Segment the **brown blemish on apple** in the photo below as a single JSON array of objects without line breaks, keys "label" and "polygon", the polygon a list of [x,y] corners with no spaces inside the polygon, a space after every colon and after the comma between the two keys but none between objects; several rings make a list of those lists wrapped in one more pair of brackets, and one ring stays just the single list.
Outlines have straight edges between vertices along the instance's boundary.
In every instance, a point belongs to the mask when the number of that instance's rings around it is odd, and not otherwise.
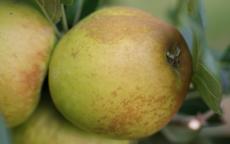
[{"label": "brown blemish on apple", "polygon": [[137,113],[139,112],[132,107],[134,106],[127,105],[125,106],[124,107],[124,111],[119,114],[115,116],[114,117],[111,122],[109,126],[108,127],[109,131],[112,131],[120,135],[121,134],[125,134],[129,133],[128,128],[129,126],[134,124],[137,121],[141,120],[141,116]]},{"label": "brown blemish on apple", "polygon": [[139,91],[140,89],[140,87],[138,86],[136,86],[136,90]]},{"label": "brown blemish on apple", "polygon": [[92,54],[89,53],[88,55],[91,59],[93,57]]},{"label": "brown blemish on apple", "polygon": [[[31,60],[32,65],[31,63],[32,66],[26,69],[20,73],[21,80],[22,86],[21,93],[25,93],[24,94],[29,92],[30,93],[34,92],[34,90],[39,89],[40,85],[41,87],[41,82],[43,78],[43,74],[45,73],[45,69],[42,69],[42,62],[44,62],[47,55],[45,52],[38,51],[38,52],[34,54],[33,59],[37,59],[35,60],[38,62],[34,63],[33,64]],[[38,64],[39,63],[41,64]],[[29,94],[28,95],[29,97]]]},{"label": "brown blemish on apple", "polygon": [[122,88],[120,85],[117,89],[117,90],[121,90]]},{"label": "brown blemish on apple", "polygon": [[[90,17],[91,21],[95,21],[93,23],[89,21],[85,21],[84,25],[79,25],[79,29],[84,30],[88,33],[87,35],[93,39],[97,41],[115,44],[117,41],[122,40],[128,37],[136,41],[140,40],[141,37],[142,39],[142,35],[151,34],[158,35],[159,40],[161,40],[164,35],[165,30],[163,29],[167,29],[167,25],[163,23],[158,20],[153,19],[150,15],[142,14],[142,11],[141,14],[135,15],[117,15],[113,17],[114,16],[108,15],[103,15],[99,17],[93,16]],[[153,30],[156,27],[163,27],[157,31]],[[133,11],[136,12],[136,10]]]},{"label": "brown blemish on apple", "polygon": [[18,57],[15,53],[11,55],[13,56],[13,57],[17,59]]},{"label": "brown blemish on apple", "polygon": [[27,70],[21,73],[21,77],[22,76],[21,82],[24,87],[22,89],[22,93],[32,92],[39,87],[38,86],[38,85],[40,81],[41,77],[41,72],[42,74],[40,67],[37,65],[33,65],[31,69],[32,70],[27,71]]},{"label": "brown blemish on apple", "polygon": [[73,58],[77,58],[76,57],[79,53],[79,51],[72,51],[71,55]]},{"label": "brown blemish on apple", "polygon": [[47,52],[42,50],[43,51],[39,51],[34,55],[34,59],[35,57],[37,61],[38,59],[39,63],[40,61],[44,61],[46,57],[47,58],[48,57],[48,53]]},{"label": "brown blemish on apple", "polygon": [[131,100],[125,100],[121,103],[121,107],[123,107],[123,111],[116,115],[115,115],[111,121],[111,122],[108,127],[109,131],[112,131],[119,135],[124,134],[130,133],[129,130],[129,126],[133,125],[137,125],[141,120],[144,113],[143,114],[140,110],[141,103],[139,102],[143,101],[143,97],[142,96],[138,96]]},{"label": "brown blemish on apple", "polygon": [[111,93],[113,97],[116,97],[117,96],[117,92],[115,91],[114,91]]},{"label": "brown blemish on apple", "polygon": [[91,73],[91,77],[96,77],[98,75],[95,73]]},{"label": "brown blemish on apple", "polygon": [[147,120],[143,120],[142,118],[150,113],[156,117],[158,117],[154,123],[154,127],[158,129],[165,125],[166,125],[173,115],[174,114],[169,114],[162,112],[164,111],[173,110],[173,112],[175,112],[179,109],[176,107],[180,106],[178,104],[174,104],[170,103],[168,107],[161,107],[162,111],[157,110],[158,108],[153,106],[155,105],[153,104],[159,105],[163,105],[165,102],[167,97],[165,96],[160,96],[156,98],[156,97],[137,95],[136,97],[134,94],[133,99],[129,100],[125,100],[121,102],[121,106],[123,109],[120,113],[116,114],[112,119],[107,129],[103,129],[107,132],[112,132],[116,135],[125,135],[130,134],[128,135],[132,136],[132,132],[129,131],[129,127],[131,127],[135,125],[137,126],[137,125],[149,127],[148,135],[149,134],[151,134],[153,125]]},{"label": "brown blemish on apple", "polygon": [[117,97],[118,96],[118,92],[123,89],[122,88],[120,85],[119,87],[117,87],[113,92],[112,90],[111,94],[113,97]]}]

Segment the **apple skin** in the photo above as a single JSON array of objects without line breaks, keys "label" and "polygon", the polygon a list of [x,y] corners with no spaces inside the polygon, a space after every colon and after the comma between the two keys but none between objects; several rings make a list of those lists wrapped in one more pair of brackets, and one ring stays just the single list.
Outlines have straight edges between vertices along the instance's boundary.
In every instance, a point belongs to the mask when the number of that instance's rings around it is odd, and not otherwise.
[{"label": "apple skin", "polygon": [[[82,129],[89,131],[103,134],[117,138],[127,138],[136,139],[146,137],[158,131],[167,124],[180,107],[188,90],[191,78],[192,71],[191,56],[184,40],[180,33],[172,26],[140,10],[126,7],[110,7],[98,11],[92,14],[77,25],[64,36],[58,44],[52,56],[49,68],[49,84],[53,100],[56,106],[65,117],[74,124]],[[170,60],[168,55],[176,56],[174,60]]]},{"label": "apple skin", "polygon": [[64,120],[63,116],[58,113],[52,104],[52,103],[43,102],[38,108],[26,122],[20,126],[13,129],[12,130],[12,144],[131,144],[131,141],[127,140],[117,140],[109,138],[104,137],[97,135],[84,132],[75,127],[65,119]]},{"label": "apple skin", "polygon": [[9,127],[13,127],[18,125],[24,122],[31,114],[34,110],[38,102],[40,93],[41,86],[47,70],[49,57],[54,43],[55,41],[55,37],[53,29],[46,19],[36,10],[22,3],[13,1],[0,1],[0,63],[1,61],[0,70],[0,113],[2,113],[5,118],[6,122]]}]

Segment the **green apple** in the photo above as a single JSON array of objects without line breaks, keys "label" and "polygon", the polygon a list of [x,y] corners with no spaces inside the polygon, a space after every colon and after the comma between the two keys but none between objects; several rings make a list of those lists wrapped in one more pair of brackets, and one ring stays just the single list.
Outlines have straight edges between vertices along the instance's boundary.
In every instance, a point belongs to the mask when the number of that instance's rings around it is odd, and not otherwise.
[{"label": "green apple", "polygon": [[58,44],[52,56],[49,68],[49,84],[53,100],[56,106],[59,110],[67,119],[80,128],[85,130],[102,134],[117,138],[128,138],[135,139],[148,136],[158,131],[167,124],[180,107],[187,92],[190,82],[192,70],[191,61],[191,56],[184,40],[180,33],[172,26],[140,10],[124,7],[111,7],[97,11],[82,21],[66,34]]},{"label": "green apple", "polygon": [[54,32],[51,26],[43,16],[36,10],[22,3],[13,1],[0,1],[0,72],[0,113],[2,113],[6,120],[8,126],[13,127],[18,125],[25,121],[33,111],[36,106],[39,99],[39,94],[41,87],[47,68],[48,61],[51,50],[53,45],[55,41],[55,37]]},{"label": "green apple", "polygon": [[12,130],[12,135],[13,143],[11,144],[131,144],[131,141],[127,140],[117,140],[109,138],[104,137],[97,135],[84,132],[75,127],[63,118],[54,108],[52,104],[44,103],[42,103],[31,117],[22,125]]}]

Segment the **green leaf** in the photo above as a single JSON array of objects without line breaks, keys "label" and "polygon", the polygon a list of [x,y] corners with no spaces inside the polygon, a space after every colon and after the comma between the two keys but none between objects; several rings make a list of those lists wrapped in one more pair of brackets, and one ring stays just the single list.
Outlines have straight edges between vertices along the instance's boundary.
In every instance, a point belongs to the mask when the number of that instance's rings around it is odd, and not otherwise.
[{"label": "green leaf", "polygon": [[219,114],[223,113],[222,112],[220,107],[220,103],[222,96],[222,92],[220,83],[210,71],[201,63],[199,63],[199,66],[197,70],[194,74],[192,79],[193,83],[197,89],[200,94],[202,98],[209,107],[215,112]]},{"label": "green leaf", "polygon": [[82,8],[84,3],[84,0],[74,0],[73,4],[72,5],[68,5],[66,6],[66,10],[67,20],[70,27],[74,26],[79,20],[82,12]]},{"label": "green leaf", "polygon": [[0,144],[10,144],[10,141],[7,128],[6,127],[3,119],[0,114]]},{"label": "green leaf", "polygon": [[193,31],[192,31],[190,26],[188,25],[186,26],[184,26],[180,28],[180,31],[184,38],[190,50],[191,51],[192,51],[193,41]]},{"label": "green leaf", "polygon": [[84,0],[84,4],[82,8],[82,11],[80,19],[82,19],[87,16],[91,13],[95,11],[99,5],[100,4],[100,0],[92,0],[94,1],[90,0]]},{"label": "green leaf", "polygon": [[218,60],[214,55],[214,53],[218,53],[214,51],[211,51],[213,50],[207,47],[209,46],[205,45],[204,47],[206,48],[203,50],[203,54],[202,61],[209,70],[210,71],[219,79],[220,79],[220,66],[218,62]]},{"label": "green leaf", "polygon": [[41,9],[44,9],[43,11],[44,14],[44,11],[45,10],[50,19],[55,23],[58,23],[60,20],[62,15],[61,6],[61,1],[59,0],[35,0]]},{"label": "green leaf", "polygon": [[173,21],[179,26],[180,30],[186,41],[192,54],[193,64],[193,82],[197,90],[200,94],[202,98],[209,107],[214,111],[221,114],[220,106],[219,106],[221,98],[221,89],[219,81],[218,81],[215,76],[219,75],[218,71],[218,67],[212,55],[211,56],[210,50],[207,45],[205,30],[205,25],[206,27],[204,16],[205,18],[204,7],[204,0],[179,0],[176,9],[174,12],[174,17],[177,21]]},{"label": "green leaf", "polygon": [[68,6],[67,4],[66,8],[67,18],[70,27],[74,26],[75,24],[79,22],[79,20],[80,20],[87,16],[91,13],[95,11],[102,2],[101,0],[74,0],[73,4]]},{"label": "green leaf", "polygon": [[221,69],[221,81],[224,95],[225,94],[226,95],[230,95],[230,65],[226,66],[223,66]]},{"label": "green leaf", "polygon": [[184,23],[184,18],[187,19],[188,17],[188,12],[186,8],[188,1],[189,0],[178,0],[175,8],[170,10],[169,13],[170,18],[175,25],[180,26],[182,25],[180,24],[184,24],[183,21]]},{"label": "green leaf", "polygon": [[205,10],[204,0],[199,0],[198,6],[199,6],[198,10],[199,8],[198,12],[198,16],[200,20],[200,23],[204,30],[206,27],[206,21],[205,17],[206,19]]},{"label": "green leaf", "polygon": [[[43,14],[52,26],[55,32],[58,37],[59,38],[60,38],[62,34],[60,32],[56,25],[57,22],[60,21],[62,15],[61,6],[61,2],[60,4],[59,0],[52,0],[48,1],[44,0],[34,0],[34,1]],[[54,3],[49,3],[52,2]],[[52,10],[53,7],[53,12]],[[56,5],[56,9],[55,7]],[[53,20],[52,18],[53,16]]]},{"label": "green leaf", "polygon": [[204,1],[202,0],[188,0],[187,7],[188,15],[192,20],[193,21],[197,23],[203,31],[205,28],[205,20],[204,5]]},{"label": "green leaf", "polygon": [[62,3],[66,5],[72,5],[74,1],[75,0],[61,0]]},{"label": "green leaf", "polygon": [[192,58],[193,62],[193,71],[196,71],[198,69],[200,61],[201,61],[201,56],[202,58],[201,51],[201,42],[199,38],[198,32],[195,31],[197,30],[193,30],[193,45],[192,52],[193,60]]},{"label": "green leaf", "polygon": [[202,43],[202,38],[200,38],[200,31],[198,26],[193,22],[189,23],[191,24],[184,24],[184,26],[180,28],[180,30],[190,50],[192,54],[193,71],[197,71],[196,70],[200,62],[201,60],[202,62],[202,54],[203,50]]},{"label": "green leaf", "polygon": [[230,64],[230,44],[225,50],[221,57],[221,62],[223,63]]},{"label": "green leaf", "polygon": [[220,59],[221,73],[221,81],[223,89],[224,94],[230,94],[230,44],[225,50],[222,55]]}]

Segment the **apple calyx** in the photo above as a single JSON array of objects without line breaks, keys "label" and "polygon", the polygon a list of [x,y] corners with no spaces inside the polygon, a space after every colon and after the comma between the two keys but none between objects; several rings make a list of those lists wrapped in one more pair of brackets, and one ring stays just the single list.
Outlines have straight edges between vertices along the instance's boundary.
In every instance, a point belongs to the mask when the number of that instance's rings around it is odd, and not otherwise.
[{"label": "apple calyx", "polygon": [[180,57],[181,49],[177,46],[179,45],[174,45],[174,46],[168,49],[166,53],[167,60],[169,64],[176,68],[178,68],[180,64]]}]

